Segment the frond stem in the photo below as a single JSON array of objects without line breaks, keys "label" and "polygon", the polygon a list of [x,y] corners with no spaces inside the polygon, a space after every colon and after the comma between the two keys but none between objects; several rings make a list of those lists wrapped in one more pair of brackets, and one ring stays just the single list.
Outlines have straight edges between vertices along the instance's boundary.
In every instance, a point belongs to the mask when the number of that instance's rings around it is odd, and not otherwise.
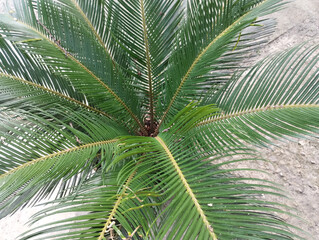
[{"label": "frond stem", "polygon": [[109,87],[100,79],[92,72],[78,60],[68,53],[67,53],[70,58],[74,61],[77,62],[79,66],[80,66],[95,79],[116,99],[126,110],[131,116],[139,126],[141,130],[144,134],[148,134],[147,133],[144,126],[141,123],[137,117],[132,111],[123,101],[114,91],[112,91],[110,87]]},{"label": "frond stem", "polygon": [[155,138],[160,144],[164,150],[166,154],[170,160],[175,169],[179,176],[187,192],[191,198],[202,220],[213,240],[217,240],[217,236],[214,232],[213,228],[210,224],[198,201],[196,197],[188,183],[182,171],[178,165],[174,157],[165,143],[161,138],[157,136]]},{"label": "frond stem", "polygon": [[111,139],[113,140],[108,140],[104,141],[96,142],[70,148],[57,152],[41,157],[25,163],[1,175],[0,174],[0,179],[14,173],[15,172],[19,170],[42,161],[44,161],[51,158],[65,154],[83,149],[84,149],[97,146],[102,145],[113,143],[117,141],[117,139]]},{"label": "frond stem", "polygon": [[148,38],[146,21],[145,14],[144,5],[144,1],[142,0],[140,0],[141,11],[143,28],[144,40],[145,46],[146,60],[148,75],[149,94],[150,108],[150,132],[153,133],[154,127],[154,111],[153,92],[153,88],[152,84],[153,78],[152,80],[151,62],[149,46]]},{"label": "frond stem", "polygon": [[120,204],[121,203],[123,198],[126,194],[127,187],[131,182],[133,178],[136,173],[136,171],[134,171],[129,177],[126,182],[123,188],[121,193],[118,198],[107,220],[106,221],[98,239],[98,240],[102,240],[104,239],[104,235],[112,221]]},{"label": "frond stem", "polygon": [[83,69],[97,81],[116,99],[132,117],[138,125],[143,133],[147,135],[145,128],[134,113],[132,111],[123,101],[115,92],[98,77],[91,71],[78,60],[68,52],[61,48],[57,43],[53,41],[45,35],[33,27],[23,22],[19,22],[21,23],[41,36],[58,49],[70,59],[78,65]]},{"label": "frond stem", "polygon": [[87,105],[75,99],[60,93],[61,92],[58,92],[42,86],[38,84],[34,83],[18,77],[10,75],[11,74],[0,73],[0,77],[1,76],[13,79],[28,85],[35,87],[44,91],[65,99],[71,102],[78,104],[84,108],[105,116],[109,118],[113,118],[111,116],[104,112],[93,107]]},{"label": "frond stem", "polygon": [[71,0],[73,4],[74,4],[76,8],[84,19],[95,36],[100,44],[103,48],[106,54],[111,58],[113,65],[115,65],[115,62],[110,52],[105,45],[105,44],[102,39],[100,35],[99,35],[91,22],[81,8],[77,2],[78,1],[72,0]]},{"label": "frond stem", "polygon": [[213,123],[214,122],[222,121],[226,119],[234,118],[235,117],[239,117],[247,114],[251,114],[259,112],[263,112],[273,110],[283,109],[296,108],[304,108],[315,107],[319,108],[319,105],[317,104],[294,104],[290,105],[268,105],[264,107],[260,108],[252,109],[247,110],[229,114],[224,114],[223,112],[217,117],[207,120],[204,121],[198,124],[197,123],[197,127]]}]

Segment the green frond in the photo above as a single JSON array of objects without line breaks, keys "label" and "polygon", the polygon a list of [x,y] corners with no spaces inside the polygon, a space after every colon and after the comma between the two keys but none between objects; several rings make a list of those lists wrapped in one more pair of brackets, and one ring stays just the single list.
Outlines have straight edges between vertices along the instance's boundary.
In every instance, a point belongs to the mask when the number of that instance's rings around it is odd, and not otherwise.
[{"label": "green frond", "polygon": [[180,23],[182,15],[181,0],[175,0],[156,1],[144,0],[135,0],[133,1],[111,1],[110,6],[113,20],[112,24],[116,26],[111,28],[110,31],[114,31],[113,36],[116,41],[118,41],[128,54],[129,58],[130,66],[128,70],[132,76],[132,83],[139,89],[139,93],[143,99],[142,106],[145,115],[149,115],[149,117],[156,120],[156,111],[155,107],[157,99],[161,93],[163,84],[165,80],[164,72],[167,67],[168,61],[171,54],[178,25]]},{"label": "green frond", "polygon": [[[136,191],[135,187],[130,182],[133,176],[127,179],[126,186],[121,187],[114,176],[118,174],[115,170],[110,174],[103,175],[103,183],[101,180],[101,173],[97,173],[94,177],[89,180],[84,182],[80,189],[75,196],[69,196],[60,200],[57,200],[52,203],[59,204],[60,208],[52,207],[48,207],[33,216],[32,223],[39,221],[52,215],[57,215],[63,213],[78,212],[79,216],[61,220],[50,224],[41,226],[37,229],[33,229],[25,233],[23,239],[33,239],[33,237],[40,237],[45,238],[45,236],[56,237],[56,239],[104,239],[116,235],[115,227],[120,229],[122,235],[128,237],[134,233],[134,238],[141,239],[145,239],[146,233],[144,229],[149,229],[147,220],[154,219],[154,214],[157,208],[155,204],[149,201],[149,197],[155,194],[147,190]],[[64,232],[66,229],[71,231]],[[139,221],[135,220],[139,217]],[[138,226],[135,229],[134,225]],[[136,206],[141,205],[141,207]]]},{"label": "green frond", "polygon": [[[76,92],[70,83],[70,82],[65,79],[62,80],[59,76],[55,75],[48,71],[46,67],[33,61],[26,56],[24,56],[14,43],[6,40],[2,37],[0,37],[1,54],[0,58],[1,62],[0,66],[1,68],[1,73],[14,77],[26,80],[39,85],[45,87],[61,94],[61,95],[65,95],[78,101],[82,102],[86,99],[80,92]],[[31,41],[37,38],[30,38],[25,41]],[[3,31],[7,31],[5,26],[3,25]],[[23,42],[18,43],[23,45]],[[10,59],[10,61],[7,60]]]},{"label": "green frond", "polygon": [[[112,145],[117,141],[115,140],[106,140],[108,141],[95,142],[79,146],[75,146],[64,150],[44,155],[38,158],[35,158],[1,175],[0,176],[1,195],[0,196],[1,204],[0,206],[2,211],[10,213],[13,210],[17,209],[28,201],[45,186],[53,182],[58,183],[62,180],[66,181],[70,179],[74,176],[82,172],[87,172],[88,176],[92,168],[97,166],[103,162],[103,165],[107,165],[107,162],[111,162]],[[94,162],[98,154],[100,155],[99,163]]]},{"label": "green frond", "polygon": [[[1,190],[9,191],[1,196],[5,209],[3,216],[17,209],[37,195],[40,200],[54,189],[66,173],[60,194],[73,188],[79,184],[79,179],[85,179],[94,167],[100,167],[104,168],[108,166],[99,155],[106,156],[101,149],[91,154],[91,160],[97,161],[93,164],[89,164],[87,156],[83,154],[82,163],[77,161],[77,157],[65,157],[78,166],[71,165],[67,168],[70,162],[62,160],[66,165],[62,165],[58,168],[53,157],[56,153],[67,152],[80,144],[89,145],[95,142],[103,142],[128,132],[119,125],[95,109],[40,85],[6,74],[1,74],[0,79],[1,104],[2,108],[0,116],[1,127],[0,164],[1,176],[6,179],[13,173],[14,180],[18,176],[23,176],[19,182],[14,181],[0,186]],[[52,179],[46,177],[54,165],[55,171],[60,171],[62,175],[52,175]],[[47,179],[47,181],[40,182],[32,178],[32,174],[37,174],[41,171],[45,171],[37,176]],[[76,178],[71,178],[82,171],[87,172]],[[24,176],[20,171],[26,171],[30,179]],[[42,162],[48,158],[49,159],[43,166]],[[62,172],[61,168],[69,172]],[[24,186],[26,180],[29,184]],[[108,154],[113,151],[109,149]],[[35,168],[30,170],[30,166]],[[74,172],[69,171],[74,168]]]},{"label": "green frond", "polygon": [[[135,114],[119,96],[101,79],[97,76],[87,67],[50,38],[41,33],[35,28],[15,21],[11,18],[7,16],[2,16],[1,20],[2,32],[8,38],[15,41],[15,47],[7,43],[3,50],[9,55],[14,55],[18,46],[20,51],[20,58],[13,64],[7,61],[4,55],[2,61],[10,66],[4,66],[2,71],[6,72],[11,70],[12,75],[16,76],[20,72],[24,73],[24,78],[33,81],[33,75],[25,75],[30,73],[25,73],[25,67],[21,62],[25,62],[33,67],[40,67],[40,71],[44,69],[50,72],[50,79],[54,78],[53,82],[54,86],[61,86],[61,94],[65,90],[71,89],[78,95],[82,96],[82,99],[77,99],[80,101],[84,99],[91,105],[110,115],[115,117],[122,121],[132,125],[143,130],[143,127]],[[107,72],[108,76],[106,79],[116,79],[113,70]],[[20,41],[38,38],[43,39],[40,45],[39,41]],[[41,79],[47,85],[47,80]],[[109,60],[108,65],[113,65]],[[126,111],[129,114],[121,114]],[[104,89],[104,91],[99,91],[99,89]],[[133,95],[130,100],[134,100]],[[34,77],[36,80],[40,77]]]},{"label": "green frond", "polygon": [[254,27],[244,34],[244,40],[240,41],[240,47],[236,50],[238,43],[238,39],[242,32],[256,22],[257,17],[265,15],[274,10],[280,6],[280,1],[275,0],[245,1],[215,1],[190,1],[187,8],[187,18],[184,23],[176,40],[176,45],[167,72],[167,82],[165,86],[165,91],[162,97],[162,105],[160,109],[162,115],[161,124],[175,114],[191,101],[196,100],[200,101],[203,93],[209,90],[216,89],[225,84],[231,75],[230,73],[238,69],[240,61],[246,54],[261,43],[255,40],[267,35],[267,27],[261,31],[261,27]]},{"label": "green frond", "polygon": [[[68,108],[64,106],[52,104],[51,109],[47,107],[41,111],[35,108],[32,112],[32,105],[27,105],[29,111],[27,113],[21,110],[12,111],[6,110],[7,115],[0,115],[2,129],[0,151],[1,156],[0,165],[1,172],[4,177],[22,167],[30,165],[35,168],[34,172],[30,172],[31,175],[38,171],[47,171],[42,165],[43,158],[49,157],[48,168],[55,166],[53,157],[57,153],[68,151],[71,149],[89,145],[99,142],[105,142],[127,132],[122,130],[119,126],[105,119],[105,117],[100,117],[85,110]],[[107,155],[100,150],[96,150],[94,158],[94,164],[87,165],[87,176],[94,167],[105,169],[109,166],[103,160]],[[61,176],[56,176],[55,183],[45,182],[52,186],[46,190],[50,192],[50,188],[59,182]],[[7,184],[0,187],[2,192],[7,188]],[[22,178],[19,184],[23,184],[26,179]],[[36,192],[30,192],[30,197],[37,193]],[[112,153],[114,149],[109,149],[108,154]],[[78,164],[75,158],[73,164]],[[89,159],[81,159],[84,161],[89,161]],[[86,179],[84,175],[79,178]],[[21,197],[26,202],[28,199]],[[64,162],[68,164],[68,159]],[[75,179],[70,179],[71,183]],[[13,187],[19,183],[14,183]],[[19,190],[14,188],[12,191]],[[29,171],[27,167],[25,171]],[[75,169],[81,172],[80,169]]]},{"label": "green frond", "polygon": [[212,97],[209,96],[203,104],[214,102],[221,110],[220,114],[199,124],[198,128],[203,127],[212,132],[223,127],[225,131],[249,142],[260,144],[264,142],[269,142],[269,138],[279,138],[287,136],[311,135],[318,132],[319,114],[318,116],[319,102],[319,91],[318,70],[317,66],[319,61],[318,46],[304,49],[304,45],[290,50],[262,61],[248,71],[234,76],[234,79],[223,89],[219,93]]},{"label": "green frond", "polygon": [[[60,98],[68,101],[87,109],[91,111],[104,116],[108,118],[111,118],[106,113],[99,110],[93,107],[89,106],[78,100],[72,98],[66,95],[60,93],[49,88],[41,86],[41,85],[26,80],[22,78],[16,77],[12,75],[3,73],[0,73],[0,77],[1,85],[2,86],[1,91],[6,92],[7,95],[9,91],[13,91],[17,89],[19,84],[23,89],[24,90],[20,89],[21,92],[18,94],[22,94],[24,95],[20,95],[12,93],[10,94],[15,96],[10,98],[24,98],[24,102],[25,101],[26,95],[30,96],[30,88],[33,88],[38,90],[38,91],[34,91],[33,94],[39,96],[39,91],[41,91],[41,90],[45,93],[50,94],[56,96],[55,101],[59,101],[61,99]],[[2,102],[7,101],[9,101],[9,99],[4,100],[4,95],[0,97]],[[43,96],[41,95],[40,99],[37,101],[42,102],[44,101],[44,100]],[[31,100],[35,101],[35,97]],[[17,103],[13,104],[17,106]],[[6,107],[8,107],[8,104],[6,104]],[[21,105],[21,100],[20,103]]]},{"label": "green frond", "polygon": [[[97,174],[96,176],[84,182],[80,189],[75,196],[69,196],[62,199],[54,201],[53,203],[59,203],[60,208],[53,207],[45,207],[45,210],[35,214],[32,218],[32,223],[42,220],[44,218],[49,216],[66,212],[80,212],[79,216],[52,223],[49,226],[45,225],[27,232],[24,235],[21,239],[32,239],[33,237],[44,236],[56,237],[58,239],[78,239],[93,238],[97,239],[101,230],[103,227],[104,220],[106,216],[110,215],[116,201],[118,188],[115,178],[110,175],[104,177],[104,185],[101,181],[101,175]],[[65,233],[65,229],[71,230]],[[84,212],[86,214],[80,214]]]},{"label": "green frond", "polygon": [[[233,146],[226,145],[212,153],[205,152],[206,147],[193,142],[197,130],[192,129],[202,120],[216,114],[216,110],[210,106],[196,108],[195,105],[190,105],[182,111],[174,120],[172,125],[167,125],[165,131],[154,138],[136,137],[126,137],[121,139],[120,143],[121,149],[118,161],[123,161],[135,156],[128,165],[139,163],[136,167],[136,175],[132,182],[139,180],[143,177],[152,175],[144,182],[140,181],[140,189],[153,184],[152,191],[162,193],[165,204],[158,218],[153,220],[153,224],[159,221],[158,232],[155,239],[205,239],[232,239],[236,237],[247,239],[290,239],[297,236],[291,233],[288,228],[292,226],[275,216],[275,212],[285,213],[281,206],[275,203],[259,200],[257,195],[262,193],[282,196],[280,190],[271,183],[260,179],[250,179],[237,177],[235,173],[238,169],[224,169],[231,161],[223,160],[232,155],[241,157],[241,161],[248,160],[257,160],[258,156],[251,150],[241,145]],[[224,161],[221,166],[218,160]],[[123,171],[123,175],[127,171],[132,168]],[[139,168],[145,166],[144,170]]]},{"label": "green frond", "polygon": [[[88,18],[78,2],[74,0],[44,1],[29,0],[27,1],[15,0],[14,3],[15,8],[14,17],[49,36],[53,40],[66,50],[77,56],[78,60],[87,66],[101,78],[104,78],[103,73],[110,71],[111,66],[107,64],[107,60],[111,55],[111,51],[102,39],[101,33],[103,29],[98,30],[93,25],[90,18]],[[99,8],[95,8],[97,16],[105,14],[101,1],[98,2]],[[97,58],[101,61],[96,61]]]},{"label": "green frond", "polygon": [[[61,147],[62,142],[76,144],[79,142],[84,143],[95,141],[101,141],[116,137],[120,134],[127,134],[128,132],[119,124],[108,118],[105,113],[78,101],[72,98],[32,82],[6,74],[0,74],[0,91],[1,113],[0,117],[1,125],[1,131],[0,135],[4,144],[0,148],[4,155],[0,162],[0,171],[2,172],[11,168],[25,161],[33,155],[32,150],[50,152],[56,147]],[[16,148],[22,153],[20,157],[16,152]],[[16,156],[15,162],[9,159],[14,156]],[[29,146],[30,142],[33,145]],[[29,149],[27,152],[25,148]]]}]

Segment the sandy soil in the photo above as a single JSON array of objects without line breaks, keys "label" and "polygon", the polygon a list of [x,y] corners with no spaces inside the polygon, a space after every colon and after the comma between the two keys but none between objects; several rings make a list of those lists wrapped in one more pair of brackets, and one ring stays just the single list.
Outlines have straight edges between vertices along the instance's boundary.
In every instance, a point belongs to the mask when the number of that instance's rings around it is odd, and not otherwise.
[{"label": "sandy soil", "polygon": [[[304,230],[309,232],[308,239],[319,240],[319,143],[318,139],[307,140],[303,139],[294,142],[282,143],[278,143],[278,147],[272,147],[269,149],[262,149],[261,153],[264,158],[270,160],[270,163],[262,163],[258,162],[258,168],[264,169],[272,173],[269,179],[284,186],[290,199],[288,203],[298,211],[298,215],[305,220],[298,220],[287,216],[287,221],[299,227]],[[269,43],[261,52],[261,57],[269,55],[271,53],[285,49],[307,41],[311,44],[319,44],[319,0],[297,0],[289,4],[287,8],[271,15],[278,20],[278,27],[274,35],[270,37]]]},{"label": "sandy soil", "polygon": [[[255,167],[259,169],[264,169],[272,173],[265,177],[284,186],[284,188],[291,199],[287,200],[287,203],[297,209],[298,215],[305,220],[300,220],[285,216],[288,222],[296,225],[310,234],[307,239],[319,240],[319,143],[318,139],[309,140],[304,139],[286,143],[278,142],[276,147],[259,150],[264,158],[270,160],[270,162],[262,162],[255,163]],[[278,23],[278,27],[274,35],[269,38],[269,42],[265,48],[259,52],[261,58],[277,51],[289,48],[299,43],[306,41],[319,44],[319,0],[297,0],[289,4],[287,8],[270,16],[277,18]],[[20,211],[13,215],[0,220],[0,230],[1,234],[0,239],[5,240],[15,240],[19,234],[28,229],[28,227],[24,225],[30,216],[40,208],[31,209],[27,208]],[[4,0],[0,0],[0,13],[3,6]]]}]

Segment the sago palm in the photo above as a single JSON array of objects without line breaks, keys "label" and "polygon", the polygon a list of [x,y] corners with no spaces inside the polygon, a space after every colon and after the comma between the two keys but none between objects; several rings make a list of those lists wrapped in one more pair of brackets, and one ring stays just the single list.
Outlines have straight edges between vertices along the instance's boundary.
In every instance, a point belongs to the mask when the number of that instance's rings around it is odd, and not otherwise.
[{"label": "sago palm", "polygon": [[260,195],[284,196],[280,187],[266,180],[245,177],[245,172],[238,174],[240,170],[249,171],[253,169],[238,169],[237,161],[261,160],[255,148],[266,146],[274,139],[310,135],[318,132],[319,120],[318,89],[318,47],[300,46],[264,60],[249,68],[249,56],[261,46],[274,27],[271,21],[257,19],[281,8],[283,3],[278,0],[103,0],[15,0],[12,15],[2,15],[0,20],[0,106],[1,112],[0,175],[0,200],[1,218],[25,206],[33,205],[55,193],[55,203],[33,217],[32,222],[41,221],[43,217],[66,212],[78,212],[83,214],[28,231],[22,238],[65,239],[264,239],[298,239],[298,230],[280,218],[289,209],[279,203],[264,200]]}]

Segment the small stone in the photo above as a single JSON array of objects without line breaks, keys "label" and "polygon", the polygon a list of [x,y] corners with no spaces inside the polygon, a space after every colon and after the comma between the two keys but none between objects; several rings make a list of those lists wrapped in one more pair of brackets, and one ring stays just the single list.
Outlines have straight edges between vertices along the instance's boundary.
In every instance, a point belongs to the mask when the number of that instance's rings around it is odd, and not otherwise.
[{"label": "small stone", "polygon": [[317,163],[313,160],[311,160],[311,164],[315,164]]},{"label": "small stone", "polygon": [[298,145],[303,146],[305,146],[307,142],[304,140],[302,140],[298,142]]},{"label": "small stone", "polygon": [[212,207],[213,205],[214,204],[211,203],[207,204],[209,207]]}]

